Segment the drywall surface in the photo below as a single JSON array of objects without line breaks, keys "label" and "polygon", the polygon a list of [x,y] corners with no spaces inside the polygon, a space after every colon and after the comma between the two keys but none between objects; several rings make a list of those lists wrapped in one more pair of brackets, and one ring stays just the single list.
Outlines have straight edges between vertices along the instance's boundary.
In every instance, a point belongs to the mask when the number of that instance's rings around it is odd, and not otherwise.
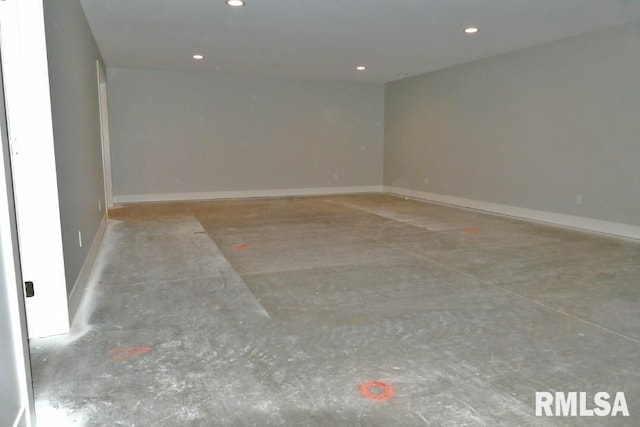
[{"label": "drywall surface", "polygon": [[383,126],[384,118],[384,86],[380,84],[324,81],[225,75],[221,74],[119,69],[108,69],[108,85],[114,197],[144,196],[183,193],[365,186],[382,185]]},{"label": "drywall surface", "polygon": [[640,142],[640,50],[640,23],[596,32],[387,84],[385,120],[385,185],[426,192],[635,225],[640,225]]},{"label": "drywall surface", "polygon": [[[55,148],[67,289],[69,294],[76,281],[104,214],[104,191],[96,61],[101,58],[78,0],[50,0],[44,4]],[[82,248],[79,241],[79,232],[82,232]]]}]

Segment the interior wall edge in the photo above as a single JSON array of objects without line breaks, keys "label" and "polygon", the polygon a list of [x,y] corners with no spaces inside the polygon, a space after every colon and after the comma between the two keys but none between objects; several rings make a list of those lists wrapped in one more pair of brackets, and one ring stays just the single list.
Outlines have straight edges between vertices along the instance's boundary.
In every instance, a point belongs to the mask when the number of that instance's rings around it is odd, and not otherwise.
[{"label": "interior wall edge", "polygon": [[374,185],[370,186],[321,187],[313,188],[307,188],[285,189],[261,190],[225,191],[209,192],[187,193],[171,193],[155,194],[133,195],[114,195],[114,203],[119,204],[153,202],[184,201],[213,200],[222,199],[238,199],[249,198],[272,197],[309,196],[336,195],[364,193],[374,193],[383,191],[383,185]]},{"label": "interior wall edge", "polygon": [[70,324],[73,324],[74,320],[88,284],[91,277],[92,270],[99,253],[99,251],[108,223],[106,214],[102,219],[99,225],[93,241],[88,251],[87,255],[69,296],[69,314]]},{"label": "interior wall edge", "polygon": [[583,217],[552,212],[506,205],[483,201],[470,199],[391,186],[384,186],[384,192],[420,200],[467,208],[539,222],[606,234],[640,240],[640,226],[626,224]]},{"label": "interior wall edge", "polygon": [[13,423],[13,427],[25,426],[27,425],[26,416],[26,407],[23,406],[20,410]]}]

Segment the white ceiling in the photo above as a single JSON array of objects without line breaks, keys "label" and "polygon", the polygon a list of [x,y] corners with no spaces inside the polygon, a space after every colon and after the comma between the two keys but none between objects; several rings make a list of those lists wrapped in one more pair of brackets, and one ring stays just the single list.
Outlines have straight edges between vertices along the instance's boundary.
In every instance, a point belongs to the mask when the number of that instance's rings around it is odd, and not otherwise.
[{"label": "white ceiling", "polygon": [[[221,72],[383,82],[438,69],[591,31],[640,19],[640,0],[249,0],[243,8],[230,8],[221,0],[80,0],[107,66],[114,67],[189,70],[208,70]],[[471,25],[479,27],[481,32],[474,36],[463,34],[463,28]],[[203,53],[206,59],[198,63],[191,58],[194,53]],[[356,64],[365,64],[369,68],[364,72],[355,71]]]}]

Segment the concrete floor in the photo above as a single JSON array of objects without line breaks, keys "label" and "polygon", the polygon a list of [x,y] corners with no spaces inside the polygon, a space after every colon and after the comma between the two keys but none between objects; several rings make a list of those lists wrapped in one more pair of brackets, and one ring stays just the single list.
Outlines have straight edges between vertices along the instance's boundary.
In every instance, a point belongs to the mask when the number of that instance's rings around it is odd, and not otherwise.
[{"label": "concrete floor", "polygon": [[[614,238],[384,195],[374,195],[139,205],[113,210],[95,276],[71,336],[32,341],[32,354],[38,413],[42,425],[135,426],[413,426],[640,425],[640,242]],[[630,418],[534,418],[535,391],[625,392]]]}]

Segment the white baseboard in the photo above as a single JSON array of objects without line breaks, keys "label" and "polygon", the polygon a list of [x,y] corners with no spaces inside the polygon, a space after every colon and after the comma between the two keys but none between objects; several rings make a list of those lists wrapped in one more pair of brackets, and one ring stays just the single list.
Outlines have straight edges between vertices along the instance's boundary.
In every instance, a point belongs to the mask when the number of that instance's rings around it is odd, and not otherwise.
[{"label": "white baseboard", "polygon": [[107,225],[107,217],[104,216],[99,226],[95,236],[73,288],[69,296],[69,314],[70,324],[72,324],[83,296],[84,292],[89,280],[94,263],[97,257],[98,253]]},{"label": "white baseboard", "polygon": [[475,209],[508,216],[580,229],[635,239],[640,239],[640,226],[619,223],[563,214],[499,204],[445,195],[389,186],[384,186],[384,191],[391,194],[399,195],[421,200]]},{"label": "white baseboard", "polygon": [[286,189],[264,190],[229,191],[187,193],[171,193],[155,194],[133,195],[114,195],[114,203],[119,204],[150,202],[185,201],[227,199],[259,198],[301,196],[310,196],[333,195],[383,192],[383,185],[375,185],[373,186],[326,187],[320,188],[308,188]]}]

